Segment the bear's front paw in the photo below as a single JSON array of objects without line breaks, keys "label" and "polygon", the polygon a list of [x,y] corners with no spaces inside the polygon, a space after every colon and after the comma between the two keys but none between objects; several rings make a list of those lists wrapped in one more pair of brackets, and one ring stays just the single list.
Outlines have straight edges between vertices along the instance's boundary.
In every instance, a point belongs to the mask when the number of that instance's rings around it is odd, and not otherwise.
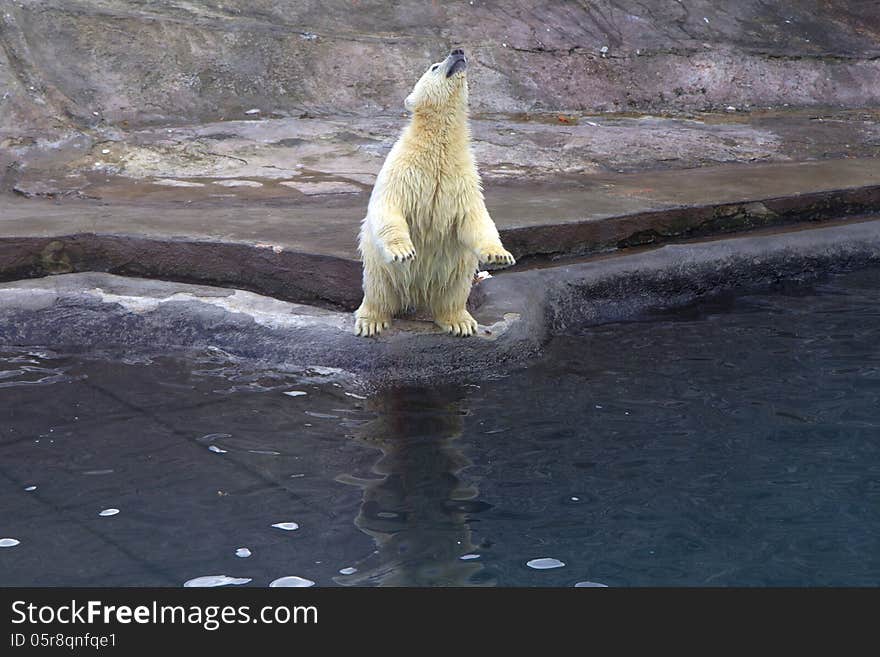
[{"label": "bear's front paw", "polygon": [[515,260],[511,253],[499,245],[492,245],[478,249],[479,262],[493,265],[502,266],[510,266],[515,264]]},{"label": "bear's front paw", "polygon": [[476,320],[465,310],[460,313],[450,318],[435,318],[435,323],[446,332],[452,335],[464,337],[475,335],[478,326]]},{"label": "bear's front paw", "polygon": [[387,262],[403,262],[415,259],[416,253],[414,246],[410,240],[397,240],[385,244],[385,254]]},{"label": "bear's front paw", "polygon": [[379,335],[382,331],[390,326],[390,320],[378,318],[371,316],[356,316],[355,327],[354,333],[358,336],[367,337],[374,337]]}]

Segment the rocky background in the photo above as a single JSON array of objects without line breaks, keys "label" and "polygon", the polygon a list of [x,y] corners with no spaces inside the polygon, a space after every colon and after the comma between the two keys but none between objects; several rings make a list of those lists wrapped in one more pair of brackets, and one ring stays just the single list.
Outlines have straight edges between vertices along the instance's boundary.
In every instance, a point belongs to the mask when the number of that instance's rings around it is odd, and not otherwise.
[{"label": "rocky background", "polygon": [[[94,173],[137,177],[272,176],[272,169],[309,168],[331,174],[340,170],[365,177],[348,182],[367,185],[403,121],[402,100],[419,74],[454,45],[464,46],[471,59],[470,77],[478,156],[490,176],[521,175],[524,171],[570,173],[792,158],[810,156],[872,154],[880,140],[873,109],[880,104],[880,3],[864,0],[651,0],[606,0],[541,2],[322,0],[0,0],[0,159],[6,189],[40,192],[28,178],[70,177],[80,189]],[[839,126],[816,126],[824,116]],[[795,118],[780,123],[778,111]]]}]

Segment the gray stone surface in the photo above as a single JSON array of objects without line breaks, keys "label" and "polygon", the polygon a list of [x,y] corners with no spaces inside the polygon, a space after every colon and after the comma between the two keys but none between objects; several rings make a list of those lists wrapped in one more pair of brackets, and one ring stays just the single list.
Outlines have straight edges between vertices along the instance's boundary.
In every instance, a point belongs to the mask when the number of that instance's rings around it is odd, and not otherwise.
[{"label": "gray stone surface", "polygon": [[[78,190],[76,175],[89,182],[93,173],[135,177],[296,177],[298,167],[340,177],[373,175],[402,121],[402,100],[420,73],[454,43],[469,50],[477,155],[488,176],[558,175],[603,170],[693,166],[710,163],[866,154],[879,137],[873,110],[844,117],[845,109],[876,108],[880,99],[880,8],[863,0],[804,0],[717,2],[706,0],[599,0],[587,3],[474,2],[464,3],[232,0],[199,2],[112,0],[0,0],[0,168],[14,185],[22,170],[63,171],[61,189]],[[779,121],[774,111],[812,107],[810,114]],[[27,189],[40,183],[25,176]]]},{"label": "gray stone surface", "polygon": [[[62,198],[78,195],[107,201],[236,200],[287,202],[322,202],[338,192],[367,193],[380,167],[407,118],[402,112],[393,116],[251,119],[137,129],[97,128],[73,144],[51,142],[39,147],[9,138],[0,149],[0,157],[15,163],[6,174],[6,187],[26,196]],[[472,118],[473,147],[482,175],[489,184],[587,183],[592,175],[693,168],[739,163],[762,163],[875,157],[880,139],[880,112],[875,109],[845,110],[838,109],[735,112],[673,116],[565,113],[486,114]],[[474,87],[471,97],[478,98],[483,90]]]},{"label": "gray stone surface", "polygon": [[549,336],[599,323],[634,318],[646,311],[683,305],[715,294],[750,287],[764,287],[785,280],[809,280],[829,272],[880,264],[880,218],[825,227],[785,231],[663,247],[633,254],[497,276],[478,284],[471,299],[480,327],[477,337],[465,339],[440,335],[430,322],[402,319],[378,339],[357,338],[351,334],[352,315],[279,301],[246,292],[96,274],[76,274],[0,284],[0,345],[37,345],[76,350],[123,350],[129,354],[162,353],[172,349],[221,349],[233,356],[263,361],[280,368],[331,367],[355,374],[366,386],[436,379],[451,381],[506,373],[537,354]]},{"label": "gray stone surface", "polygon": [[589,3],[533,3],[520,1],[456,3],[290,0],[157,1],[146,3],[130,0],[2,0],[2,51],[13,79],[4,122],[32,120],[41,104],[51,115],[85,128],[104,122],[142,124],[180,120],[217,120],[250,116],[309,112],[317,114],[375,114],[398,109],[414,76],[452,44],[464,45],[472,53],[474,82],[485,90],[475,107],[479,111],[529,111],[542,108],[554,110],[643,111],[664,108],[699,109],[783,104],[864,106],[877,104],[880,75],[878,40],[880,9],[873,3],[856,0],[758,2],[597,0]]},{"label": "gray stone surface", "polygon": [[[25,199],[0,196],[0,280],[85,271],[96,271],[241,288],[290,301],[354,308],[361,298],[361,268],[355,248],[357,231],[367,203],[367,194],[332,194],[320,200],[271,201],[197,197],[204,189],[170,187],[172,199],[146,201],[136,195],[112,203],[75,199]],[[571,256],[694,237],[871,212],[880,206],[880,159],[866,158],[778,164],[759,164],[634,174],[598,174],[577,180],[510,185],[498,182],[486,186],[487,204],[507,246],[520,261],[520,269]]]}]

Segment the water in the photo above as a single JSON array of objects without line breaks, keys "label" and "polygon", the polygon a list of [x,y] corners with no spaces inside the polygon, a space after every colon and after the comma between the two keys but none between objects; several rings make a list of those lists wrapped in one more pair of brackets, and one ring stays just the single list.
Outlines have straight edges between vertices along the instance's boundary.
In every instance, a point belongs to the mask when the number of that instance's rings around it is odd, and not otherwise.
[{"label": "water", "polygon": [[817,284],[715,301],[631,323],[603,325],[552,341],[543,359],[515,373],[459,386],[409,387],[369,395],[328,371],[294,374],[256,369],[214,353],[127,363],[67,356],[46,350],[3,351],[0,360],[0,536],[10,539],[0,551],[0,585],[158,586],[381,585],[621,586],[644,585],[878,585],[880,574],[880,270],[853,273]]}]

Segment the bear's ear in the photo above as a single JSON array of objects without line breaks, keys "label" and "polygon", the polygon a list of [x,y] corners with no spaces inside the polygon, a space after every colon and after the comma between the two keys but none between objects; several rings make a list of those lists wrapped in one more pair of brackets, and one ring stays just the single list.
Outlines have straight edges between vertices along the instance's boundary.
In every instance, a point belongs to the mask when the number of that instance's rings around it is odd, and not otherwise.
[{"label": "bear's ear", "polygon": [[414,113],[416,103],[415,101],[415,97],[414,93],[409,94],[404,101],[404,105],[407,110]]}]

